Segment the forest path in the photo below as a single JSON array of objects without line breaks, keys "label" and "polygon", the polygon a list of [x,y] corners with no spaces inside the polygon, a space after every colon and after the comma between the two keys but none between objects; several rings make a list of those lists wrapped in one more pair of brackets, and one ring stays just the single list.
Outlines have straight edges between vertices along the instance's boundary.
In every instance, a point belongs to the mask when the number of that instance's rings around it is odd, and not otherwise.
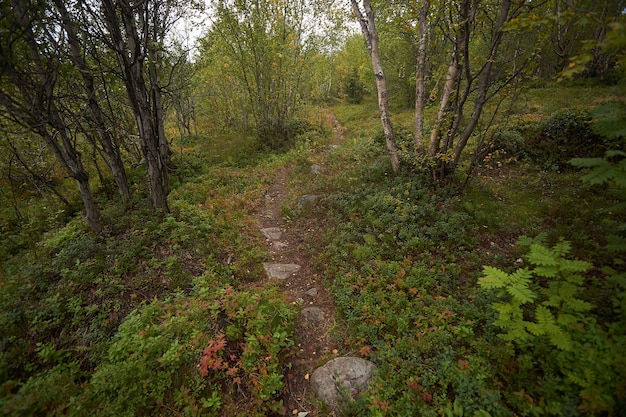
[{"label": "forest path", "polygon": [[[279,281],[288,301],[300,307],[300,313],[295,330],[296,347],[285,361],[289,366],[284,373],[285,389],[283,400],[286,415],[304,416],[313,417],[318,415],[319,402],[311,402],[309,376],[312,371],[327,360],[337,356],[338,351],[329,337],[329,331],[334,325],[335,310],[332,296],[322,282],[321,272],[315,268],[314,264],[322,249],[309,243],[319,232],[319,224],[313,217],[310,210],[302,210],[303,214],[296,219],[286,222],[280,207],[287,201],[297,197],[299,205],[314,204],[317,196],[297,195],[301,191],[291,185],[289,180],[294,168],[292,164],[276,171],[272,182],[265,195],[264,200],[255,214],[257,225],[265,237],[270,250],[271,260],[263,264],[268,277]],[[343,130],[331,110],[325,110],[324,122],[334,130],[334,137],[330,145],[314,155],[309,176],[319,175],[323,165],[324,154],[337,147],[343,138]]]}]

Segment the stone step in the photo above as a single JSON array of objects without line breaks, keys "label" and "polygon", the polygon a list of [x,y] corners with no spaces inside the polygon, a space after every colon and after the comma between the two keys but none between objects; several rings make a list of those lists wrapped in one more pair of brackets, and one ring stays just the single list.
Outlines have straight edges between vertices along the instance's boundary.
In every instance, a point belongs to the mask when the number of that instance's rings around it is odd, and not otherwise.
[{"label": "stone step", "polygon": [[265,263],[262,264],[269,277],[276,279],[283,280],[296,273],[301,269],[300,265],[294,264]]},{"label": "stone step", "polygon": [[279,227],[270,227],[268,228],[264,228],[260,229],[261,233],[268,239],[272,241],[276,241],[280,240],[281,237],[283,232],[283,229]]}]

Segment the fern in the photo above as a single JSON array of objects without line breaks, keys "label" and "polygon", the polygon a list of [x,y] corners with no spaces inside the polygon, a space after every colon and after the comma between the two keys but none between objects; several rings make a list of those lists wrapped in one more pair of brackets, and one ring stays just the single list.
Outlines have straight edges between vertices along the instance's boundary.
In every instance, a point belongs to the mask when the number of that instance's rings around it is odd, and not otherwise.
[{"label": "fern", "polygon": [[572,332],[578,331],[585,318],[583,314],[593,308],[591,304],[579,298],[585,278],[579,274],[587,271],[593,266],[585,261],[566,259],[571,247],[570,243],[562,240],[551,248],[535,243],[531,244],[527,260],[535,267],[519,269],[510,274],[493,267],[485,266],[479,284],[483,289],[501,289],[499,296],[506,302],[494,303],[493,307],[498,316],[494,324],[503,330],[501,338],[521,345],[535,338],[541,337],[560,350],[567,351],[572,349]]},{"label": "fern", "polygon": [[[590,171],[582,176],[582,180],[587,183],[594,185],[601,184],[613,181],[619,186],[626,187],[626,152],[612,150],[614,151],[607,151],[604,158],[575,158],[570,161],[571,164],[579,168],[590,168]],[[612,161],[616,159],[621,159],[617,162]]]}]

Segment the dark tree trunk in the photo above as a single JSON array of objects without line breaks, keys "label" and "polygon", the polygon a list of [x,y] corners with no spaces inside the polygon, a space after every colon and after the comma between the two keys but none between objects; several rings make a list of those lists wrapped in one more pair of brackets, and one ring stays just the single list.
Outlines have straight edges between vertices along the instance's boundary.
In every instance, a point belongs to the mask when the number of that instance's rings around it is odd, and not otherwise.
[{"label": "dark tree trunk", "polygon": [[[153,207],[164,212],[169,212],[167,198],[169,191],[169,156],[171,152],[163,130],[163,117],[158,86],[147,87],[146,82],[145,65],[149,55],[148,47],[144,44],[153,41],[157,43],[158,39],[147,39],[148,33],[147,23],[143,21],[143,27],[138,27],[135,15],[144,15],[147,11],[148,1],[138,5],[144,10],[135,10],[133,5],[126,0],[103,0],[103,13],[108,30],[112,47],[115,52],[123,79],[136,120],[143,154],[147,167],[151,188],[151,199]],[[149,80],[153,83],[158,82],[153,75]]]},{"label": "dark tree trunk", "polygon": [[[77,181],[86,212],[87,223],[96,234],[102,231],[97,208],[94,202],[89,184],[89,175],[82,164],[81,157],[75,146],[75,141],[71,138],[69,129],[57,106],[57,98],[54,93],[55,82],[59,75],[58,61],[46,58],[43,54],[34,34],[32,25],[39,17],[35,18],[27,4],[19,0],[14,0],[12,12],[7,19],[15,33],[8,31],[4,35],[17,37],[11,47],[20,48],[14,43],[23,42],[27,52],[28,62],[14,62],[13,59],[24,59],[24,56],[18,58],[17,51],[0,51],[0,63],[5,75],[20,96],[16,97],[4,88],[0,90],[0,100],[14,120],[40,135],[52,150],[68,175]],[[26,64],[26,68],[20,66]]]},{"label": "dark tree trunk", "polygon": [[130,191],[123,161],[118,147],[116,147],[107,127],[105,121],[104,115],[97,98],[94,79],[93,72],[88,66],[83,55],[83,49],[80,43],[75,25],[67,10],[63,1],[59,0],[53,0],[61,15],[64,28],[67,33],[67,39],[70,46],[71,56],[72,60],[80,71],[84,84],[85,91],[88,104],[103,150],[107,157],[107,164],[111,171],[119,193],[124,202],[130,201]]}]

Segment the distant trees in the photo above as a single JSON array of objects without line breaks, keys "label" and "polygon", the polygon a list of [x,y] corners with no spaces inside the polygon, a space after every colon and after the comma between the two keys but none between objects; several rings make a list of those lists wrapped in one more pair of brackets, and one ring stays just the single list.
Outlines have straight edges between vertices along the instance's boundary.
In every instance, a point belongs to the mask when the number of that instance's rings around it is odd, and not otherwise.
[{"label": "distant trees", "polygon": [[[147,166],[152,206],[157,210],[168,211],[167,197],[169,190],[170,151],[164,128],[165,112],[163,102],[164,88],[172,77],[172,69],[162,65],[169,52],[166,47],[166,36],[172,25],[190,5],[172,0],[103,0],[85,3],[69,3],[59,0],[12,0],[1,5],[0,27],[3,33],[0,43],[0,107],[4,130],[15,130],[19,125],[23,132],[29,131],[40,135],[68,175],[76,181],[82,198],[88,224],[97,233],[102,229],[91,189],[89,168],[85,166],[84,153],[91,155],[93,164],[102,177],[98,159],[104,162],[114,181],[122,202],[129,202],[130,190],[124,162],[124,152],[133,156],[134,148],[128,137],[136,133],[139,139],[141,155]],[[129,131],[128,108],[135,122],[135,128]],[[121,88],[126,92],[126,98],[117,93]],[[12,146],[16,155],[22,147]],[[22,166],[29,162],[21,157]]]},{"label": "distant trees", "polygon": [[[303,0],[289,1],[246,0],[242,1],[220,0],[213,2],[215,19],[209,33],[203,40],[202,57],[207,64],[203,72],[212,78],[206,88],[216,92],[222,101],[219,105],[229,104],[229,109],[222,114],[225,119],[231,118],[230,125],[253,128],[260,141],[271,148],[281,148],[290,138],[290,125],[302,98],[306,96],[307,79],[311,76],[310,69],[319,51],[321,37],[320,26],[324,21],[322,16],[334,2],[327,0],[307,1]],[[221,91],[225,85],[228,91]]]}]

